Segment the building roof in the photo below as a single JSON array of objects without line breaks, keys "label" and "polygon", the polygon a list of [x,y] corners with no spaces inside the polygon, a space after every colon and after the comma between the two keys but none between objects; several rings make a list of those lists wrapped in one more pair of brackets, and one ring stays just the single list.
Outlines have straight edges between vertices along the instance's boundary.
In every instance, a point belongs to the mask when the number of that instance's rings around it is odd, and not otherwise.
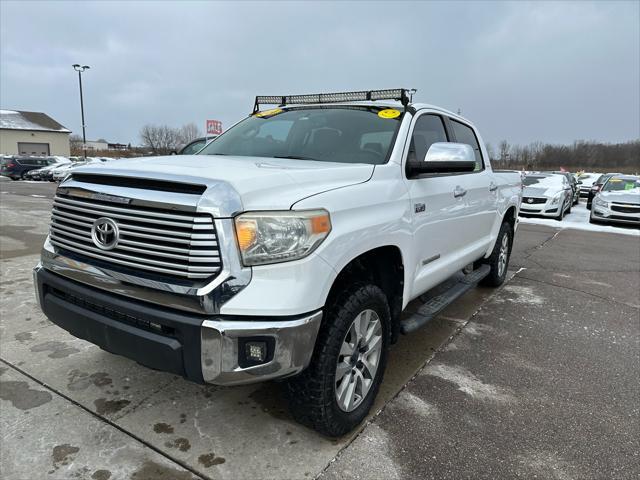
[{"label": "building roof", "polygon": [[44,113],[40,112],[34,112],[7,110],[0,110],[0,129],[36,131],[45,131],[65,133],[70,133],[72,132],[60,124]]}]

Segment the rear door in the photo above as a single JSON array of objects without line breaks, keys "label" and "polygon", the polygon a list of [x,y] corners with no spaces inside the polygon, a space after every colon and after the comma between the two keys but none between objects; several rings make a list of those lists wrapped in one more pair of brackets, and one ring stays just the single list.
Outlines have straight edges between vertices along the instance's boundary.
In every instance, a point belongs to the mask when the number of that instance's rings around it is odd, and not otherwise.
[{"label": "rear door", "polygon": [[449,122],[453,139],[456,143],[468,144],[473,148],[476,159],[475,172],[458,176],[458,184],[465,192],[465,199],[467,204],[465,225],[466,239],[470,246],[475,244],[478,249],[483,250],[490,241],[490,236],[497,214],[497,203],[498,187],[497,182],[483,155],[477,134],[471,126],[458,120],[451,118]]}]

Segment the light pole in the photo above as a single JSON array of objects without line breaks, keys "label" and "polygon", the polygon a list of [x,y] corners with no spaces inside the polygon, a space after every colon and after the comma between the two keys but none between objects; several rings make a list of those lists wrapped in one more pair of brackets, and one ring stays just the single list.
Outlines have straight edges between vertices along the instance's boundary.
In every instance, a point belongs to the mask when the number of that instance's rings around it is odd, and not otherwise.
[{"label": "light pole", "polygon": [[82,124],[83,138],[83,156],[86,161],[86,138],[84,112],[83,101],[82,80],[81,73],[90,68],[89,66],[85,65],[82,66],[78,64],[73,65],[74,70],[78,72],[79,84],[80,95],[81,111]]}]

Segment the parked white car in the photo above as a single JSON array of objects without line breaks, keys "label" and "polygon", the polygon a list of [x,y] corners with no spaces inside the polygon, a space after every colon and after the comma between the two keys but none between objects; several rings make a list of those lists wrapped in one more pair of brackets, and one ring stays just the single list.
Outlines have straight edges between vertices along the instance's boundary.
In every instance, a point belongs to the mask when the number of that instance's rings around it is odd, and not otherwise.
[{"label": "parked white car", "polygon": [[523,193],[520,214],[541,216],[546,217],[552,217],[557,220],[561,221],[566,213],[570,213],[573,203],[573,193],[571,185],[564,174],[544,173],[535,173],[526,175],[523,179]]},{"label": "parked white car", "polygon": [[618,223],[625,224],[640,225],[640,177],[628,175],[616,175],[608,180],[594,198],[590,216],[590,223]]},{"label": "parked white car", "polygon": [[79,167],[89,165],[100,165],[105,163],[110,160],[106,158],[102,157],[87,157],[86,161],[80,161],[74,162],[70,164],[66,164],[52,170],[53,174],[52,176],[54,181],[60,182],[73,170]]},{"label": "parked white car", "polygon": [[[257,97],[253,113],[206,146],[199,154],[135,159],[77,168],[58,188],[53,205],[51,230],[34,276],[40,305],[51,321],[79,337],[153,368],[182,375],[194,381],[230,386],[285,377],[294,418],[330,436],[341,435],[356,427],[370,411],[382,380],[390,347],[401,333],[410,333],[433,319],[440,310],[481,281],[491,287],[504,283],[516,228],[521,192],[520,173],[494,173],[478,130],[465,118],[437,107],[409,102],[409,91],[401,89],[316,95]],[[412,315],[400,317],[408,303],[453,276],[456,281]],[[277,103],[278,107],[263,111],[261,105]]]},{"label": "parked white car", "polygon": [[600,173],[583,172],[585,173],[580,174],[577,179],[578,179],[580,191],[580,197],[588,197],[591,189],[594,183],[601,175]]}]

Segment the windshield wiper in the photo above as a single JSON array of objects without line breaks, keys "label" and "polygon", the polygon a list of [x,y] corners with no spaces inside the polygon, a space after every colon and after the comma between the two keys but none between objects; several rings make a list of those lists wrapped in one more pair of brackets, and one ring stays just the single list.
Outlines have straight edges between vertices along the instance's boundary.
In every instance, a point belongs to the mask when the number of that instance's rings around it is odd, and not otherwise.
[{"label": "windshield wiper", "polygon": [[293,155],[279,156],[276,155],[271,158],[289,159],[304,160],[318,161],[322,161],[315,158],[300,156]]}]

